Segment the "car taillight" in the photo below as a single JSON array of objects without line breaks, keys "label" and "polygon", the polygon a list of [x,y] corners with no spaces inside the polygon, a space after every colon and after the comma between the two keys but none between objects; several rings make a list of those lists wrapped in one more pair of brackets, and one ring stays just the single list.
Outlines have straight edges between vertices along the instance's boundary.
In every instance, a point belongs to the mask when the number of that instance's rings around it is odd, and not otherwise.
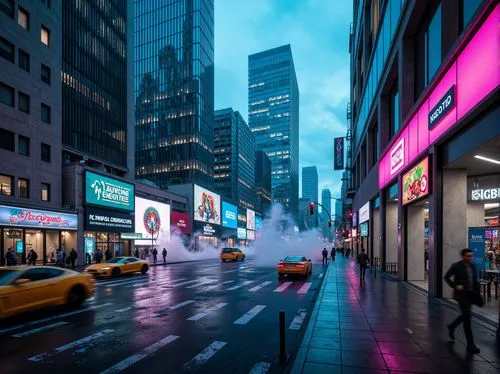
[{"label": "car taillight", "polygon": [[300,268],[304,268],[304,265],[302,264],[296,264],[295,267]]},{"label": "car taillight", "polygon": [[284,266],[284,264],[278,264],[278,266],[277,264],[278,268],[283,268]]}]

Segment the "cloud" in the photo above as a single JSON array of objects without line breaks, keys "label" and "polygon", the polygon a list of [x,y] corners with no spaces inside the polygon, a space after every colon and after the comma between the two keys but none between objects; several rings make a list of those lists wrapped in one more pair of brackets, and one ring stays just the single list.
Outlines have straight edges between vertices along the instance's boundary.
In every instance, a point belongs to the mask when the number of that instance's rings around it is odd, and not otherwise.
[{"label": "cloud", "polygon": [[275,0],[217,0],[215,12],[215,99],[216,109],[232,106],[247,119],[248,105],[248,55],[284,44],[291,44],[300,93],[300,167],[314,165],[318,168],[320,192],[325,185],[331,187],[333,194],[340,194],[340,182],[341,172],[333,172],[333,137],[345,136],[346,108],[349,98],[349,59],[348,48],[349,26],[352,19],[352,1],[303,0],[299,1]]}]

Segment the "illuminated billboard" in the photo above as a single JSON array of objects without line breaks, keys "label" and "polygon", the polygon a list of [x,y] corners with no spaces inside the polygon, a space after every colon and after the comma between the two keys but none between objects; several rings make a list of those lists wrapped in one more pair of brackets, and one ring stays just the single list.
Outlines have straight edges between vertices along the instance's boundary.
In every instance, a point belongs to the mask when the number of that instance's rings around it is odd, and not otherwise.
[{"label": "illuminated billboard", "polygon": [[164,240],[170,240],[170,205],[163,203],[138,197],[135,197],[135,232],[142,234],[142,239],[136,239],[134,244],[143,245],[151,245],[154,238],[154,244],[159,244]]},{"label": "illuminated billboard", "polygon": [[222,226],[224,227],[237,229],[237,206],[228,203],[224,201],[222,203]]},{"label": "illuminated billboard", "polygon": [[255,213],[253,210],[247,209],[247,220],[246,225],[247,223],[247,229],[251,230],[255,230]]},{"label": "illuminated billboard", "polygon": [[194,185],[194,195],[193,199],[194,207],[194,220],[201,222],[210,223],[220,225],[221,221],[220,210],[221,204],[220,195],[217,194],[197,185]]}]

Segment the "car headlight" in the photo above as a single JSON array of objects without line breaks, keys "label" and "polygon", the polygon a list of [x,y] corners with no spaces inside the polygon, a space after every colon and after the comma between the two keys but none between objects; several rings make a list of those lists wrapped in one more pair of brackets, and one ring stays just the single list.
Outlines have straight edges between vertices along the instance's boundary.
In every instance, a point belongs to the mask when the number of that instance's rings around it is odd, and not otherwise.
[{"label": "car headlight", "polygon": [[109,267],[104,267],[100,269],[101,271],[105,270],[109,270],[111,268]]}]

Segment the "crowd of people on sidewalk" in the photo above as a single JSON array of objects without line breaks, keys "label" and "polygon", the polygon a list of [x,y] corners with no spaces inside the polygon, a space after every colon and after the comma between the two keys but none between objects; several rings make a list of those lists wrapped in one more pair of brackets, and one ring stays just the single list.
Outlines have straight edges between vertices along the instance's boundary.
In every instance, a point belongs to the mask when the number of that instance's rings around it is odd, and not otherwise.
[{"label": "crowd of people on sidewalk", "polygon": [[[55,264],[57,266],[62,267],[71,266],[74,270],[76,266],[76,259],[79,257],[76,251],[73,247],[68,254],[61,247],[52,252],[50,257],[46,262]],[[37,264],[38,256],[37,252],[31,247],[26,257],[26,261],[25,262],[21,256],[21,261],[18,261],[18,257],[12,248],[9,248],[5,256],[5,262],[7,266],[15,266],[19,264],[26,263],[31,266],[35,266]]]}]

